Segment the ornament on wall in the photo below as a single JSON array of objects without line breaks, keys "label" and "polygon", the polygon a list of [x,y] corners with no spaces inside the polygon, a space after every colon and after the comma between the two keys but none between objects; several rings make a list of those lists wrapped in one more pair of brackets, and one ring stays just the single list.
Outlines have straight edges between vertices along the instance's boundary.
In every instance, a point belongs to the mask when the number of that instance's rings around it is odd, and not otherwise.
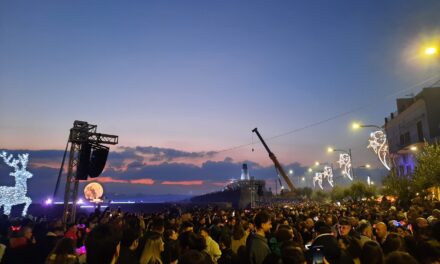
[{"label": "ornament on wall", "polygon": [[29,154],[18,154],[18,159],[13,159],[13,155],[11,154],[8,156],[4,150],[0,155],[6,165],[13,168],[14,172],[9,173],[9,175],[15,177],[15,186],[0,186],[0,207],[3,207],[3,211],[5,215],[10,215],[11,210],[12,206],[21,204],[25,204],[22,212],[22,216],[26,215],[28,208],[32,202],[31,198],[26,196],[27,192],[27,179],[33,176],[27,169],[28,160]]},{"label": "ornament on wall", "polygon": [[372,149],[378,157],[382,164],[389,170],[391,170],[390,168],[389,153],[389,148],[387,140],[386,135],[383,130],[379,130],[371,133],[368,142],[369,140],[369,145],[366,147]]}]

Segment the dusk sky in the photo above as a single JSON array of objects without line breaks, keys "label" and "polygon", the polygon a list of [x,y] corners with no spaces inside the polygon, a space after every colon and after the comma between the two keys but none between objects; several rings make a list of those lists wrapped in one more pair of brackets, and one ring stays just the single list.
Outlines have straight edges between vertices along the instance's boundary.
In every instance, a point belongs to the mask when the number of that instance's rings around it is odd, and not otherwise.
[{"label": "dusk sky", "polygon": [[[355,168],[370,162],[375,169],[371,171],[359,170],[361,175],[371,175],[378,179],[385,173],[372,151],[366,148],[369,130],[351,131],[350,124],[355,121],[382,126],[385,117],[396,110],[395,99],[419,91],[440,79],[440,57],[425,57],[422,51],[427,45],[440,44],[440,1],[379,0],[365,1],[339,0],[325,1],[33,1],[8,0],[0,2],[0,149],[13,153],[30,152],[30,171],[35,175],[28,181],[30,194],[38,199],[53,191],[69,131],[76,119],[98,125],[98,132],[119,135],[119,145],[112,146],[106,169],[99,179],[110,193],[151,195],[170,194],[194,195],[220,189],[232,178],[240,178],[241,163],[248,162],[251,176],[274,182],[276,174],[268,155],[251,129],[257,127],[286,170],[294,169],[293,179],[308,175],[306,171],[315,161],[336,163],[337,155],[325,153],[327,145],[352,150]],[[0,185],[14,185],[9,169],[2,161],[0,167]]]}]

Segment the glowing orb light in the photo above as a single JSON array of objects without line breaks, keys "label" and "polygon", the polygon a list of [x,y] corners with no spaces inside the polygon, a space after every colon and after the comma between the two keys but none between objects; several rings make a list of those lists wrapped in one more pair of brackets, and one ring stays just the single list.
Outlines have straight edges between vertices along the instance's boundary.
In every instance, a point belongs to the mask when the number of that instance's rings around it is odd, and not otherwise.
[{"label": "glowing orb light", "polygon": [[84,191],[84,195],[86,199],[92,202],[97,203],[102,202],[102,197],[104,193],[104,189],[103,189],[102,185],[96,182],[92,182],[85,186]]}]

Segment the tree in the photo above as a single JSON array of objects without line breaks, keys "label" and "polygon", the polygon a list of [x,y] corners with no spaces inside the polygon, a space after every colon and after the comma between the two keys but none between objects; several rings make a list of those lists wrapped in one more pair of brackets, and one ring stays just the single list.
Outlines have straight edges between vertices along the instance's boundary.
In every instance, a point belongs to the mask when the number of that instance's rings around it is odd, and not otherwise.
[{"label": "tree", "polygon": [[416,190],[422,192],[431,187],[436,186],[440,186],[440,145],[438,142],[433,144],[429,144],[425,141],[424,148],[416,155],[417,163],[414,173],[414,183]]},{"label": "tree", "polygon": [[312,195],[312,200],[319,202],[324,202],[328,197],[328,193],[318,190],[319,191],[314,191]]},{"label": "tree", "polygon": [[333,187],[330,193],[330,196],[333,201],[338,201],[343,200],[346,196],[344,192],[346,188],[344,188],[340,186],[337,185]]},{"label": "tree", "polygon": [[415,191],[414,184],[412,179],[407,177],[398,177],[394,169],[383,179],[383,184],[384,188],[383,193],[385,195],[390,195],[395,196],[398,203],[405,208],[408,208],[412,199],[415,197]]}]

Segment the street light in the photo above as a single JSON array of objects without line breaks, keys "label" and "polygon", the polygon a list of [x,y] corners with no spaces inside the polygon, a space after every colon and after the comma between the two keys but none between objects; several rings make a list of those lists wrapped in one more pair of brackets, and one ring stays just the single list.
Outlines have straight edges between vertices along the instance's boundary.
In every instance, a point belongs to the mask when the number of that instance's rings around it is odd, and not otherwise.
[{"label": "street light", "polygon": [[433,55],[437,53],[437,48],[432,46],[431,47],[427,47],[425,50],[425,54],[428,55]]}]

